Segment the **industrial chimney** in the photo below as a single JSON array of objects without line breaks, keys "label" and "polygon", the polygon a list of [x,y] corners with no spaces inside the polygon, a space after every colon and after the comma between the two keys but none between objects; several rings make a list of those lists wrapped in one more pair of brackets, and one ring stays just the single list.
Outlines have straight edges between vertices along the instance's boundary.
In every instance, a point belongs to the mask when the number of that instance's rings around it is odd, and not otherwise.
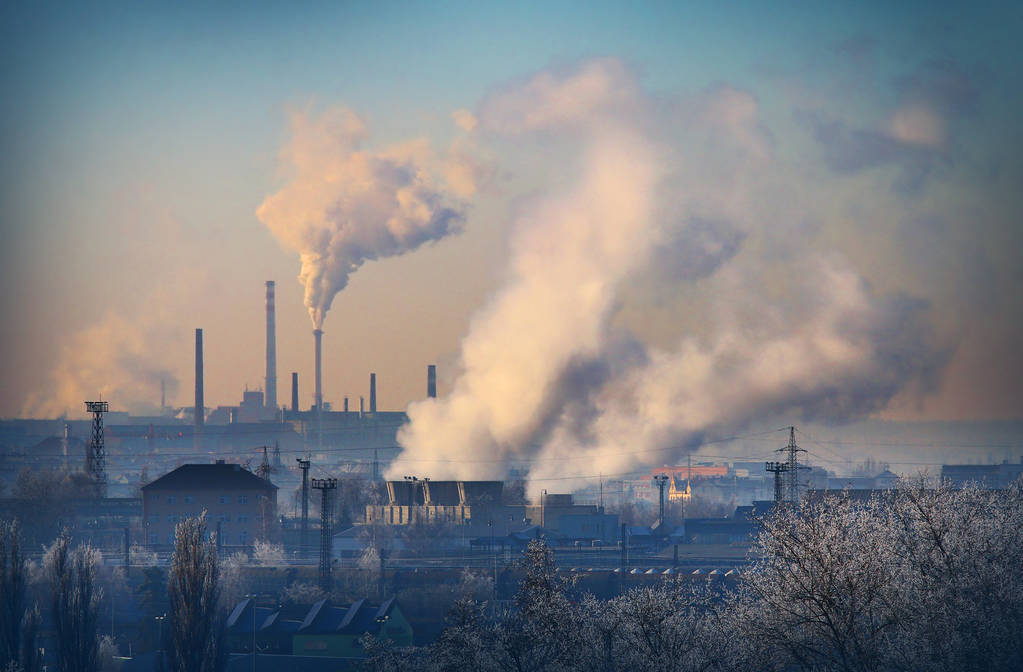
[{"label": "industrial chimney", "polygon": [[323,405],[322,392],[322,338],[323,332],[320,328],[313,331],[315,342],[315,359],[314,380],[315,392],[314,401],[317,412],[322,412]]},{"label": "industrial chimney", "polygon": [[265,385],[265,405],[267,409],[278,410],[277,397],[276,356],[275,313],[275,281],[266,281],[266,362]]},{"label": "industrial chimney", "polygon": [[203,351],[203,332],[201,328],[196,328],[195,333],[195,389],[194,412],[194,424],[197,429],[204,425]]},{"label": "industrial chimney", "polygon": [[293,371],[291,375],[292,381],[291,401],[292,411],[297,413],[299,409],[298,376],[298,373]]},{"label": "industrial chimney", "polygon": [[370,377],[370,402],[369,400],[370,408],[370,412],[375,413],[377,409],[376,396],[376,374],[371,372]]},{"label": "industrial chimney", "polygon": [[430,364],[432,365],[428,365],[427,380],[427,394],[428,398],[436,398],[437,394],[436,389],[436,365]]}]

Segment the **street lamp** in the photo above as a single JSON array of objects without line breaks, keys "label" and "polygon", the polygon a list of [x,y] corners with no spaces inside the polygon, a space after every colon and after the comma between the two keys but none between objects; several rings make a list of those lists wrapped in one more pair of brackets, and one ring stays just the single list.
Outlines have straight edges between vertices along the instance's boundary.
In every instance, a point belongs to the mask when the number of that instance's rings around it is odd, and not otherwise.
[{"label": "street lamp", "polygon": [[256,600],[257,594],[248,594],[244,597],[251,599],[252,619],[252,672],[255,672],[256,666]]},{"label": "street lamp", "polygon": [[158,621],[159,627],[158,643],[159,649],[159,658],[161,662],[161,669],[163,666],[162,664],[163,660],[163,652],[162,629],[162,624],[166,617],[166,613],[154,617]]}]

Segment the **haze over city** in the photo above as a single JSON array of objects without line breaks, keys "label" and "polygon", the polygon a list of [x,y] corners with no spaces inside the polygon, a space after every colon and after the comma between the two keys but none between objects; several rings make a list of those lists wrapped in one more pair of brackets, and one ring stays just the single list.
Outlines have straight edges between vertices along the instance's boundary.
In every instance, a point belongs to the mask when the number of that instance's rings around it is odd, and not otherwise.
[{"label": "haze over city", "polygon": [[0,19],[0,225],[3,238],[0,354],[0,668],[9,672],[320,670],[726,670],[1018,670],[1023,664],[1023,102],[1023,7],[1009,3],[619,3],[580,3],[7,3]]}]

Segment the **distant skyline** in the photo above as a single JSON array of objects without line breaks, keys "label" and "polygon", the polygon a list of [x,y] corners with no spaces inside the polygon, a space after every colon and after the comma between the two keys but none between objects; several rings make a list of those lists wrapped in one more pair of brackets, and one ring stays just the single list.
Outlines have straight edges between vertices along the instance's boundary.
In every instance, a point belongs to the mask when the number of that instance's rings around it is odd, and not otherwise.
[{"label": "distant skyline", "polygon": [[[793,337],[826,322],[823,350],[850,348],[837,337],[862,327],[843,314],[828,320],[840,296],[855,317],[875,308],[884,319],[863,328],[902,369],[882,386],[814,411],[816,418],[976,419],[1019,418],[1023,403],[1023,208],[1022,53],[1023,9],[1009,2],[971,6],[925,3],[769,7],[762,3],[387,3],[286,6],[100,3],[66,6],[16,2],[3,16],[0,189],[4,291],[0,417],[84,417],[83,399],[103,396],[115,411],[155,412],[165,378],[170,405],[192,405],[193,329],[204,329],[206,406],[237,405],[245,388],[263,388],[265,280],[277,281],[278,400],[290,401],[290,371],[299,372],[302,407],[312,404],[312,324],[303,301],[299,251],[320,235],[320,227],[295,232],[305,219],[328,226],[339,210],[382,223],[345,247],[360,259],[324,318],[324,395],[334,406],[369,395],[369,373],[376,372],[380,410],[400,410],[426,396],[426,365],[437,363],[441,397],[452,391],[472,334],[513,287],[524,231],[558,194],[588,194],[581,127],[624,120],[651,145],[650,217],[686,223],[651,233],[649,260],[622,266],[601,320],[601,350],[632,353],[637,342],[651,361],[689,337],[711,344],[722,323],[756,344],[760,328]],[[621,155],[621,183],[635,178],[630,151]],[[608,376],[633,355],[614,355]],[[350,195],[372,181],[362,201]],[[743,386],[721,363],[720,375]],[[764,354],[749,357],[771,371]],[[677,375],[696,379],[691,364]]]}]

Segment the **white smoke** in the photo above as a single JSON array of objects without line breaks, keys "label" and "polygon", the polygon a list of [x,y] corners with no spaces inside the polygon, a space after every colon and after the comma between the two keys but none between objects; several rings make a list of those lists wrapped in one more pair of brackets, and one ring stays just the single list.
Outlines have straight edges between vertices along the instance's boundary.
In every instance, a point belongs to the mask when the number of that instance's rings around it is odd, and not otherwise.
[{"label": "white smoke", "polygon": [[[771,233],[761,231],[756,252],[742,253],[753,220],[760,216],[754,184],[773,167],[773,140],[759,122],[756,99],[744,92],[722,86],[670,105],[644,95],[631,73],[615,60],[599,60],[557,73],[545,72],[487,99],[480,107],[478,127],[494,135],[539,137],[553,132],[578,138],[582,147],[581,173],[566,191],[532,206],[512,227],[507,280],[473,320],[461,348],[459,374],[448,396],[414,403],[398,440],[404,449],[389,475],[414,471],[433,478],[501,478],[512,465],[528,464],[533,485],[557,476],[566,489],[600,473],[619,474],[681,455],[708,432],[735,429],[779,414],[847,419],[879,409],[908,381],[927,372],[936,363],[918,301],[875,297],[862,279],[840,256],[814,253],[801,260],[798,275],[783,272],[755,256],[773,248]],[[699,329],[667,347],[648,346],[624,330],[618,319],[642,278],[665,292],[679,292],[699,282],[705,314]]]},{"label": "white smoke", "polygon": [[[455,155],[444,165],[435,169],[436,160],[427,141],[418,140],[373,151],[361,149],[368,133],[364,124],[351,110],[336,106],[317,118],[298,112],[292,116],[292,139],[281,155],[293,172],[292,180],[281,190],[265,199],[256,214],[283,245],[300,253],[301,262],[300,282],[305,286],[305,301],[315,328],[320,328],[336,294],[347,285],[349,275],[367,261],[405,253],[458,230],[463,219],[462,206],[449,192],[468,194],[473,188]],[[446,173],[458,177],[458,184],[448,189],[434,173]]]}]

